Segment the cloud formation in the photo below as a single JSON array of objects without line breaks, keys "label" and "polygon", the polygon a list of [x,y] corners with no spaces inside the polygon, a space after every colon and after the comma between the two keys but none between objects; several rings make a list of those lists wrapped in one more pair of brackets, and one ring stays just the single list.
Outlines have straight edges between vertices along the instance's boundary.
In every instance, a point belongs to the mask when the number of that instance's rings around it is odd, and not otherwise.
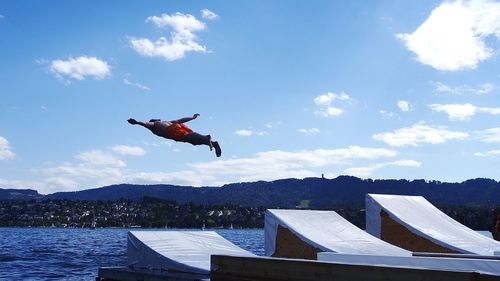
[{"label": "cloud formation", "polygon": [[111,75],[111,68],[108,63],[95,57],[80,56],[76,58],[70,58],[67,60],[55,60],[51,61],[50,65],[50,69],[57,77],[62,78],[65,76],[75,79],[80,80],[84,80],[88,76],[94,77],[96,79],[102,79],[106,77]]},{"label": "cloud formation", "polygon": [[37,171],[46,177],[44,182],[36,184],[36,188],[49,192],[81,189],[85,187],[90,187],[121,183],[138,183],[142,184],[159,183],[200,186],[205,185],[220,185],[234,182],[264,180],[274,180],[284,178],[301,178],[320,175],[315,169],[326,167],[331,171],[331,165],[349,165],[351,161],[359,159],[372,160],[383,158],[395,157],[397,152],[389,149],[354,146],[344,148],[291,151],[274,150],[257,153],[249,157],[232,159],[193,163],[186,165],[186,169],[172,172],[152,171],[139,171],[128,169],[125,162],[109,152],[98,150],[93,150],[81,153],[76,156],[77,163],[68,162],[61,165],[41,169]]},{"label": "cloud formation", "polygon": [[480,95],[487,94],[491,92],[495,89],[494,85],[490,83],[484,83],[476,87],[474,87],[467,85],[462,85],[453,87],[445,84],[441,82],[432,82],[430,83],[434,85],[434,92],[438,94],[450,93],[451,94],[466,94],[471,93],[476,95]]},{"label": "cloud formation", "polygon": [[235,131],[235,135],[236,134],[240,136],[251,136],[253,133],[253,131],[251,130],[242,129],[240,130]]},{"label": "cloud formation", "polygon": [[483,130],[475,131],[474,133],[477,139],[478,139],[483,142],[488,143],[500,143],[500,128],[496,127],[498,128],[491,128]]},{"label": "cloud formation", "polygon": [[202,11],[201,9],[202,18],[210,20],[214,20],[218,18],[219,18],[219,16],[213,12],[207,9],[203,9]]},{"label": "cloud formation", "polygon": [[329,165],[344,164],[349,160],[360,159],[373,159],[396,156],[396,152],[388,149],[372,148],[353,146],[346,147],[348,148],[306,150],[294,152],[290,152],[278,150],[256,153],[253,157],[191,164],[190,167],[202,174],[210,175],[218,182],[228,182],[266,180],[274,180],[287,177],[300,178],[312,176],[317,176],[318,172],[314,171],[315,168],[324,167]]},{"label": "cloud formation", "polygon": [[304,134],[308,136],[312,136],[316,135],[321,132],[320,131],[318,128],[311,128],[307,129],[304,128],[296,130],[300,133]]},{"label": "cloud formation", "polygon": [[331,104],[337,101],[346,102],[352,99],[344,91],[339,94],[328,92],[328,93],[320,95],[314,98],[314,102],[319,108],[319,110],[315,111],[315,115],[327,118],[328,117],[332,117],[341,115],[343,113],[343,109],[336,107]]},{"label": "cloud formation", "polygon": [[446,1],[434,9],[426,20],[411,34],[403,33],[395,35],[404,42],[409,50],[415,53],[417,60],[438,70],[449,71],[455,71],[465,69],[475,69],[480,62],[490,58],[494,54],[494,50],[488,47],[485,39],[493,35],[500,38],[500,3],[488,0],[480,0],[464,1],[458,0],[453,2]]},{"label": "cloud formation", "polygon": [[240,136],[243,136],[248,137],[254,135],[259,136],[263,136],[268,135],[268,132],[264,131],[261,131],[255,132],[251,130],[242,129],[240,130],[235,131],[235,135],[236,134]]},{"label": "cloud formation", "polygon": [[420,162],[413,160],[398,160],[396,161],[390,162],[378,163],[362,167],[355,167],[349,168],[344,171],[345,173],[353,176],[362,177],[368,177],[372,175],[374,171],[388,166],[407,167],[417,167],[417,168],[421,166],[421,162]]},{"label": "cloud formation", "polygon": [[119,145],[111,147],[113,148],[111,150],[120,155],[124,155],[141,156],[146,154],[146,152],[143,148],[135,146]]},{"label": "cloud formation", "polygon": [[491,150],[489,151],[488,151],[484,153],[478,152],[473,154],[476,156],[481,157],[493,157],[500,156],[500,150]]},{"label": "cloud formation", "polygon": [[0,136],[0,160],[2,160],[11,159],[15,157],[15,155],[12,151],[10,146],[8,140],[3,137]]},{"label": "cloud formation", "polygon": [[381,116],[385,119],[387,119],[395,117],[397,115],[394,112],[390,111],[383,110],[379,110],[379,114],[381,114]]},{"label": "cloud formation", "polygon": [[123,82],[126,86],[127,85],[136,87],[140,89],[149,91],[152,90],[148,87],[136,82],[132,82],[125,78],[124,77]]},{"label": "cloud formation", "polygon": [[447,114],[450,120],[455,121],[461,121],[468,120],[478,112],[488,113],[489,114],[496,115],[500,114],[500,108],[480,107],[467,103],[465,104],[434,104],[428,105],[432,110],[438,112],[443,112]]},{"label": "cloud formation", "polygon": [[412,146],[418,146],[422,144],[439,144],[451,140],[463,140],[469,137],[468,133],[457,131],[450,131],[443,127],[434,127],[428,126],[423,122],[419,122],[410,127],[406,127],[398,129],[393,132],[386,132],[373,135],[372,138],[376,140],[382,141],[391,146],[399,147],[411,145]]},{"label": "cloud formation", "polygon": [[100,150],[93,150],[85,152],[84,152],[77,155],[74,157],[82,161],[87,164],[94,166],[100,166],[121,167],[125,167],[126,165],[123,161],[116,157],[108,153],[104,152]]},{"label": "cloud formation", "polygon": [[189,52],[197,52],[206,53],[206,47],[200,44],[195,33],[204,30],[206,27],[205,23],[200,21],[190,14],[185,14],[178,12],[172,15],[164,14],[160,16],[151,16],[146,19],[146,22],[150,22],[160,29],[169,29],[171,37],[168,39],[162,36],[154,42],[146,38],[135,38],[133,37],[129,39],[132,48],[142,56],[151,57],[160,57],[168,61],[173,61],[185,57],[185,54]]},{"label": "cloud formation", "polygon": [[399,109],[404,112],[406,112],[410,111],[410,105],[408,101],[400,100],[397,104]]},{"label": "cloud formation", "polygon": [[444,112],[448,115],[450,120],[459,120],[461,121],[470,119],[476,113],[477,107],[471,104],[468,103],[464,104],[432,104],[428,106],[434,111],[440,112]]}]

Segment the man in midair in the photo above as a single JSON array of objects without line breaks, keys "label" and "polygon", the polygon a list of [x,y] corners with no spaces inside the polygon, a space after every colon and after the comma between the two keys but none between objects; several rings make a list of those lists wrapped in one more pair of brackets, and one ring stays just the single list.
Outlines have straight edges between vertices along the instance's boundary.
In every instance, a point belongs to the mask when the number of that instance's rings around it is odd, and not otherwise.
[{"label": "man in midair", "polygon": [[130,124],[135,125],[140,125],[150,130],[155,135],[180,142],[185,142],[190,143],[193,145],[205,145],[209,146],[210,150],[215,149],[216,156],[219,157],[221,156],[221,149],[218,142],[211,139],[211,135],[202,135],[195,132],[183,123],[188,122],[197,118],[200,114],[195,114],[191,117],[187,117],[176,120],[167,121],[163,121],[159,119],[152,119],[148,122],[136,121],[135,119],[131,118],[127,120]]}]

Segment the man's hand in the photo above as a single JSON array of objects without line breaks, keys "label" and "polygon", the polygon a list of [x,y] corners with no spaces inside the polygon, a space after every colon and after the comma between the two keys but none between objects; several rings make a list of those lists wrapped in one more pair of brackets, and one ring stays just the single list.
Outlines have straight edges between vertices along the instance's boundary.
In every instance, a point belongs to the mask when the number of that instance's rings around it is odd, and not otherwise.
[{"label": "man's hand", "polygon": [[129,123],[133,125],[134,125],[138,123],[135,119],[131,118],[127,120],[128,122]]},{"label": "man's hand", "polygon": [[193,115],[193,119],[195,119],[199,116],[201,115],[197,113]]}]

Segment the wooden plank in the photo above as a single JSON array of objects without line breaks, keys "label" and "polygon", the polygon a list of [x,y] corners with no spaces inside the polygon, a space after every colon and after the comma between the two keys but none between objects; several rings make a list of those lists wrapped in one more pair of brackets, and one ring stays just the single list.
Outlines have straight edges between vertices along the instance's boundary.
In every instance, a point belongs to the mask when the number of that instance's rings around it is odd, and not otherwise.
[{"label": "wooden plank", "polygon": [[264,281],[276,280],[277,281],[285,280],[290,281],[357,281],[362,280],[385,281],[399,280],[404,281],[432,281],[436,280],[447,281],[500,281],[500,276],[495,276],[483,275],[478,273],[410,268],[360,265],[321,262],[305,260],[257,257],[236,257],[213,255],[211,257],[211,281],[233,281],[240,280],[245,281],[249,280]]},{"label": "wooden plank", "polygon": [[452,258],[473,259],[497,260],[500,260],[500,256],[486,256],[471,254],[455,254],[439,253],[419,252],[413,252],[412,255],[418,257],[437,257]]},{"label": "wooden plank", "polygon": [[95,279],[98,281],[110,281],[114,280],[125,281],[182,281],[205,280],[209,280],[209,276],[207,275],[171,272],[155,270],[138,269],[134,269],[126,267],[102,267],[98,269],[98,277]]}]

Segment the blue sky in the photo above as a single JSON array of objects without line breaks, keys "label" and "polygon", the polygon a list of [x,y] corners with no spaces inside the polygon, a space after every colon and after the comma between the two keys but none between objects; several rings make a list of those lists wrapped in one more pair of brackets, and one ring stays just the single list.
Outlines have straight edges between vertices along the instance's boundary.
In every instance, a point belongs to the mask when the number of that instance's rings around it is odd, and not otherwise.
[{"label": "blue sky", "polygon": [[[34,188],[43,193],[86,189],[114,183],[162,183],[201,186],[235,182],[325,176],[329,178],[347,174],[367,178],[395,178],[458,181],[479,177],[499,179],[498,170],[500,159],[500,72],[498,59],[500,47],[500,2],[477,0],[471,1],[302,1],[126,1],[1,1],[0,9],[0,188]],[[152,118],[175,119],[195,113],[202,115],[188,125],[199,133],[210,133],[222,146],[223,156],[218,158],[205,147],[197,147],[160,138],[141,127],[129,125],[126,121],[130,116],[142,121]]]}]

